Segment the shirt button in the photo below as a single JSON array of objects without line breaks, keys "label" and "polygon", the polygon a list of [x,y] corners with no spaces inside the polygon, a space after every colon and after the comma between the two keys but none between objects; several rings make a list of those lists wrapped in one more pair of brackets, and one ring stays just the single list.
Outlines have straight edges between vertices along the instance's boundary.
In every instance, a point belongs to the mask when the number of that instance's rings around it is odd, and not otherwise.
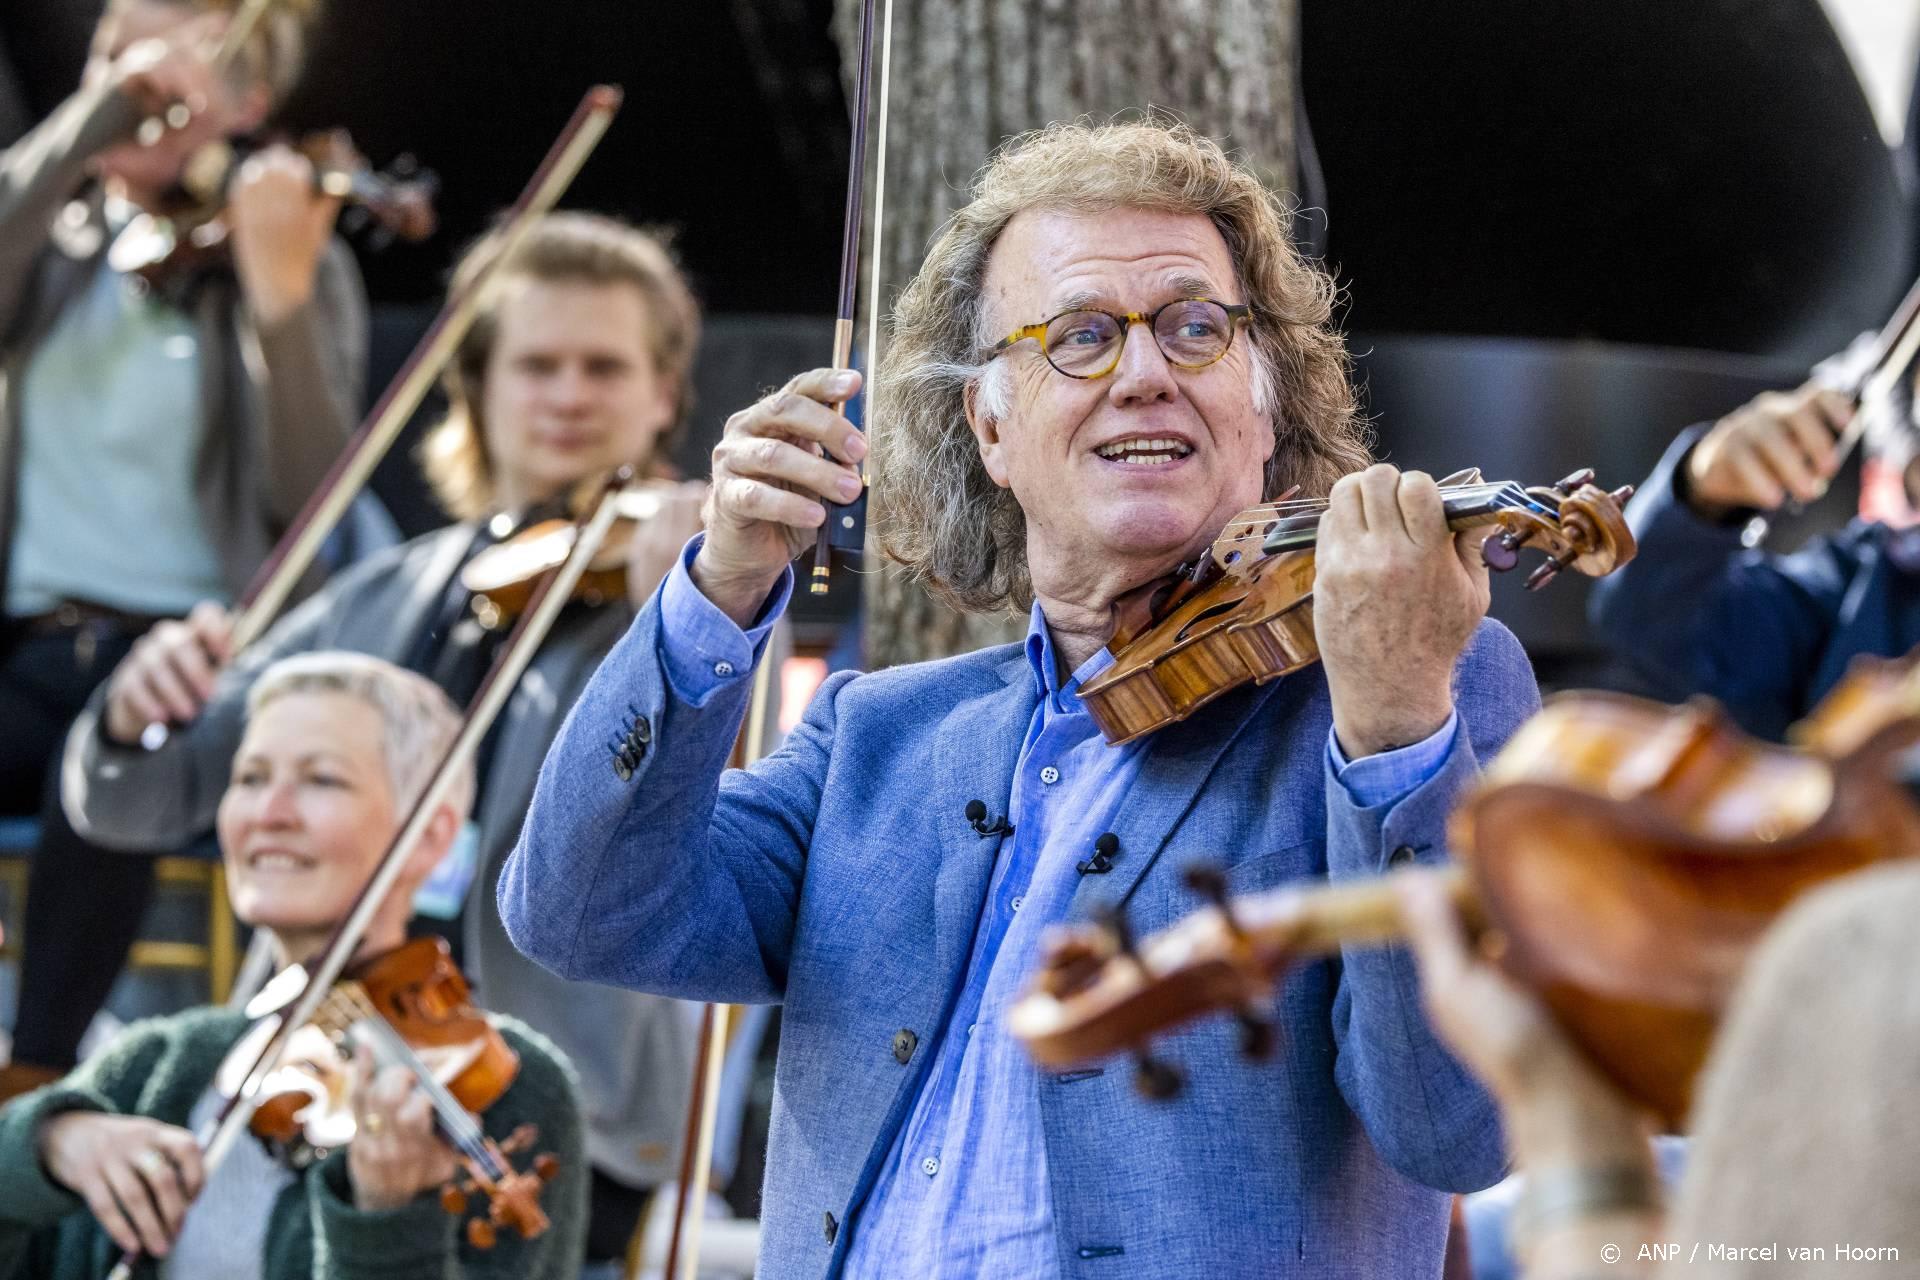
[{"label": "shirt button", "polygon": [[894,1035],[892,1042],[892,1054],[900,1064],[905,1065],[909,1062],[917,1046],[917,1034],[910,1029],[903,1028]]},{"label": "shirt button", "polygon": [[1415,861],[1416,852],[1410,845],[1401,845],[1392,850],[1387,860],[1389,866],[1396,867],[1408,865]]},{"label": "shirt button", "polygon": [[1058,782],[1060,775],[1058,769],[1052,766],[1046,766],[1040,772],[1040,779],[1044,784],[1051,785]]},{"label": "shirt button", "polygon": [[1017,913],[1021,909],[1024,899],[1020,896],[1014,896],[1011,901],[1011,907],[1013,911]]},{"label": "shirt button", "polygon": [[722,660],[715,663],[713,669],[715,676],[723,679],[731,677],[734,673],[734,665],[727,661]]},{"label": "shirt button", "polygon": [[934,1157],[929,1157],[924,1159],[921,1165],[922,1170],[927,1176],[931,1177],[937,1174],[940,1163],[938,1159]]}]

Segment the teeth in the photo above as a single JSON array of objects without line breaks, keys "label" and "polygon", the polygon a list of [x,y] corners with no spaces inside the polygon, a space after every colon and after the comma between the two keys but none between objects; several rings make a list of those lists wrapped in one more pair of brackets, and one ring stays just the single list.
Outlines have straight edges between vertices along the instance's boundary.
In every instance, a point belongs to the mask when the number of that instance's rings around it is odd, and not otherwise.
[{"label": "teeth", "polygon": [[303,860],[291,854],[272,852],[255,855],[251,860],[251,865],[257,869],[282,870],[299,869],[305,865]]},{"label": "teeth", "polygon": [[1103,458],[1151,465],[1164,463],[1191,454],[1191,448],[1173,438],[1137,438],[1115,442],[1101,447],[1096,452]]}]

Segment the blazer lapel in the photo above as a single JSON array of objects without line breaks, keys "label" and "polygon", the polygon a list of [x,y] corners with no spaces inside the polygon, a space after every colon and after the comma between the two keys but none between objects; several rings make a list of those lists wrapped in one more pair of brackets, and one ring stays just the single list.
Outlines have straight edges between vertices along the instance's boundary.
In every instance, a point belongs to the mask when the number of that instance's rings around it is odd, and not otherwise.
[{"label": "blazer lapel", "polygon": [[939,866],[935,888],[935,971],[951,976],[963,968],[988,885],[1003,844],[1003,836],[982,837],[970,827],[964,814],[967,801],[977,798],[986,806],[989,820],[1009,813],[1012,782],[1025,735],[1038,699],[1023,648],[1018,648],[997,670],[1001,683],[957,707],[947,719],[946,738],[924,803],[934,810],[934,827],[939,833]]},{"label": "blazer lapel", "polygon": [[1189,719],[1160,730],[1149,742],[1141,768],[1114,829],[1120,851],[1109,874],[1082,876],[1073,900],[1074,916],[1090,917],[1097,905],[1125,902],[1157,859],[1174,831],[1189,812],[1225,751],[1252,725],[1280,682],[1276,681],[1228,693]]}]

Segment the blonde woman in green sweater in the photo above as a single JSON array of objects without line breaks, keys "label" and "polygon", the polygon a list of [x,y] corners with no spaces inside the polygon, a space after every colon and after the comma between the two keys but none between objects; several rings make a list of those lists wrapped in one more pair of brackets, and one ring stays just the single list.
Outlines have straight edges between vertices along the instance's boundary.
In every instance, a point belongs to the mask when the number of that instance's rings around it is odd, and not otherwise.
[{"label": "blonde woman in green sweater", "polygon": [[[522,1122],[539,1126],[539,1150],[555,1152],[563,1170],[542,1197],[553,1226],[534,1241],[507,1234],[488,1252],[467,1245],[461,1219],[442,1210],[435,1192],[458,1172],[452,1151],[435,1135],[426,1096],[403,1068],[356,1063],[358,1137],[347,1147],[297,1172],[254,1140],[243,1141],[217,1170],[206,1170],[192,1132],[218,1108],[214,1074],[248,1024],[240,1014],[209,1007],[136,1025],[96,1060],[0,1110],[0,1279],[98,1280],[125,1247],[156,1257],[162,1280],[353,1280],[358,1277],[492,1277],[553,1280],[575,1274],[584,1241],[586,1179],[579,1108],[570,1071],[547,1041],[510,1019],[496,1020],[522,1062],[515,1084],[481,1119],[489,1135],[502,1139]],[[365,655],[323,651],[284,660],[268,670],[250,691],[247,726],[219,812],[218,829],[236,913],[273,939],[283,964],[312,955],[348,910],[457,728],[458,717],[443,692],[420,676]],[[470,774],[435,815],[363,942],[362,957],[403,944],[413,892],[452,844],[472,797]]]}]

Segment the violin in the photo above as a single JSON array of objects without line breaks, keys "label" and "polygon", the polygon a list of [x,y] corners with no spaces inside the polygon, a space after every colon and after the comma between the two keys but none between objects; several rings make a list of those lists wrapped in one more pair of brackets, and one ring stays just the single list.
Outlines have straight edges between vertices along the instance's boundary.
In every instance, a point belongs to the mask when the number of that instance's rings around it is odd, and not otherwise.
[{"label": "violin", "polygon": [[[1130,593],[1116,604],[1111,666],[1079,690],[1082,701],[1110,744],[1123,744],[1184,718],[1209,701],[1248,682],[1265,683],[1318,661],[1312,611],[1315,546],[1325,500],[1283,499],[1240,512],[1213,543],[1208,555]],[[1636,544],[1620,510],[1633,491],[1596,489],[1590,469],[1578,472],[1551,486],[1527,488],[1513,482],[1484,482],[1477,469],[1451,475],[1440,485],[1449,528],[1496,527],[1481,549],[1487,567],[1501,573],[1515,567],[1520,549],[1534,547],[1548,556],[1527,580],[1529,590],[1538,590],[1564,568],[1601,577],[1631,560]]]},{"label": "violin", "polygon": [[[471,595],[474,614],[489,631],[510,624],[522,614],[537,582],[571,554],[579,525],[574,521],[557,518],[536,523],[475,555],[461,570],[462,585]],[[658,514],[662,503],[659,491],[642,486],[623,489],[614,495],[614,522],[601,549],[587,565],[574,588],[570,600],[596,606],[627,596],[627,546],[636,527]]]},{"label": "violin", "polygon": [[[350,967],[307,1023],[293,1033],[281,1062],[264,1076],[249,1129],[299,1169],[352,1142],[355,1132],[350,1063],[354,1045],[368,1044],[381,1064],[409,1067],[432,1103],[436,1129],[458,1156],[466,1178],[443,1189],[440,1202],[449,1213],[465,1215],[474,1196],[486,1207],[483,1214],[467,1217],[465,1236],[476,1249],[492,1248],[503,1228],[533,1239],[550,1225],[539,1201],[541,1187],[559,1173],[558,1161],[548,1153],[533,1158],[530,1171],[517,1171],[508,1158],[537,1142],[537,1128],[526,1124],[498,1145],[487,1136],[477,1118],[504,1095],[519,1072],[518,1056],[471,998],[469,986],[440,938],[422,938]],[[230,1053],[216,1080],[224,1096],[234,1096],[306,975],[298,968],[287,970],[247,1006],[256,1026]]]},{"label": "violin", "polygon": [[[1283,499],[1235,515],[1201,560],[1127,593],[1115,605],[1114,664],[1081,687],[1081,700],[1108,743],[1119,746],[1179,720],[1248,681],[1264,683],[1319,662],[1319,646],[1313,637],[1313,556],[1326,499]],[[1630,486],[1607,493],[1594,486],[1594,472],[1582,469],[1553,486],[1525,487],[1509,482],[1481,482],[1479,470],[1464,470],[1439,482],[1448,529],[1499,528],[1480,546],[1480,556],[1495,573],[1512,569],[1524,547],[1536,547],[1548,557],[1525,583],[1534,592],[1566,568],[1600,579],[1634,558],[1634,538],[1619,510],[1634,493]]]},{"label": "violin", "polygon": [[[1920,807],[1905,785],[1903,754],[1920,739],[1920,650],[1900,661],[1862,660],[1797,730],[1794,745],[1779,746],[1747,737],[1708,699],[1674,708],[1618,694],[1581,694],[1556,697],[1515,735],[1450,822],[1450,842],[1458,864],[1440,873],[1483,949],[1536,994],[1600,1071],[1674,1131],[1683,1126],[1698,1073],[1748,954],[1767,927],[1801,894],[1842,874],[1920,850]],[[1392,942],[1404,934],[1391,878],[1286,888],[1229,900],[1219,870],[1190,869],[1187,882],[1213,904],[1135,947],[1121,922],[1069,931],[1053,943],[1030,990],[1010,1012],[1010,1027],[1044,1068],[1063,1069],[1128,1048],[1211,1011],[1234,1011],[1246,1027],[1245,1049],[1262,1051],[1271,1037],[1260,1010],[1289,968],[1348,946]],[[1139,1078],[1143,1089],[1160,1097],[1179,1088],[1178,1069],[1142,1053]]]},{"label": "violin", "polygon": [[[226,217],[226,197],[232,181],[245,159],[260,147],[257,140],[233,140],[210,143],[190,156],[172,200],[159,212],[141,212],[122,230],[108,250],[108,263],[118,272],[141,279],[152,289],[171,292],[229,264],[230,232]],[[360,212],[382,237],[417,242],[430,237],[438,226],[434,203],[439,179],[404,157],[386,171],[375,171],[343,129],[308,134],[294,145],[313,165],[315,193],[342,200]]]}]

